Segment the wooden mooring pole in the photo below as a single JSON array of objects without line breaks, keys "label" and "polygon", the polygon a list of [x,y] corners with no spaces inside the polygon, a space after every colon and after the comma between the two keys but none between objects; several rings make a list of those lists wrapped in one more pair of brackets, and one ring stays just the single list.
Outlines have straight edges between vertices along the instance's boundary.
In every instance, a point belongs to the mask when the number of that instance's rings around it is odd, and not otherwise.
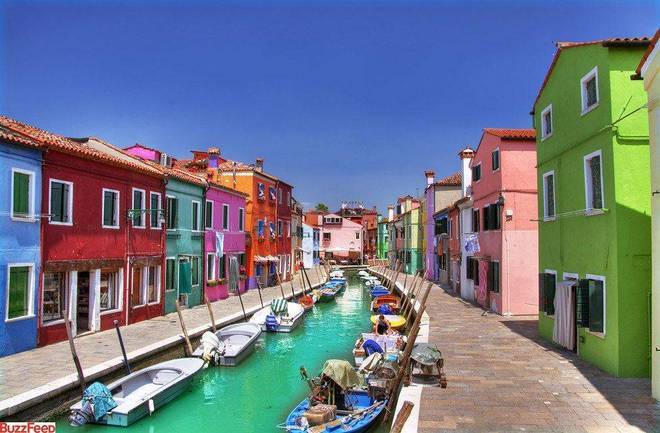
[{"label": "wooden mooring pole", "polygon": [[177,299],[175,302],[176,309],[182,330],[184,338],[185,344],[184,349],[188,357],[192,356],[193,351],[191,343],[188,334],[187,330],[182,314],[179,302]]},{"label": "wooden mooring pole", "polygon": [[411,413],[415,403],[409,402],[411,401],[405,400],[391,428],[390,433],[401,433],[404,426],[407,420]]},{"label": "wooden mooring pole", "polygon": [[80,389],[81,389],[81,395],[84,394],[85,388],[85,380],[82,367],[76,351],[71,329],[71,324],[70,320],[68,316],[68,311],[64,309],[63,314],[65,323],[66,331],[70,349],[75,367],[76,367]]},{"label": "wooden mooring pole", "polygon": [[213,313],[212,310],[211,304],[207,297],[205,295],[205,302],[210,316],[211,324],[211,328],[213,333],[217,332],[216,331],[216,326]]}]

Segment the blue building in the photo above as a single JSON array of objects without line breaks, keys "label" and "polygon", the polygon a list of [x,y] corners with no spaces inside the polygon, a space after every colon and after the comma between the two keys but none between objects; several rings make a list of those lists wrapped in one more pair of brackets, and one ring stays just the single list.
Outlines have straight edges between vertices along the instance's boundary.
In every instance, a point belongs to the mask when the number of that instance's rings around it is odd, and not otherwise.
[{"label": "blue building", "polygon": [[37,343],[37,330],[40,270],[41,169],[42,155],[39,144],[0,127],[0,207],[0,289],[0,312],[2,316],[0,323],[0,357],[35,348]]},{"label": "blue building", "polygon": [[313,254],[313,264],[316,266],[320,264],[320,228],[318,227],[312,227],[313,233],[313,248],[312,246]]}]

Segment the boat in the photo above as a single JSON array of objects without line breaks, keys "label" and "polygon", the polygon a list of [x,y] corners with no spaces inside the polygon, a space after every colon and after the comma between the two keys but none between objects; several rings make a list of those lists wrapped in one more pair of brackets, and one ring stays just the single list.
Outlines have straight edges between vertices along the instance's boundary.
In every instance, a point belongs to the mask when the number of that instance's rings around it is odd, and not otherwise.
[{"label": "boat", "polygon": [[305,295],[300,298],[299,297],[298,303],[302,306],[305,311],[308,311],[312,309],[315,303],[313,296],[308,294],[309,295]]},{"label": "boat", "polygon": [[[399,315],[391,315],[385,314],[384,316],[390,323],[391,329],[395,329],[403,327],[406,323],[406,317]],[[376,324],[378,320],[379,314],[371,315],[371,323]]]},{"label": "boat", "polygon": [[368,276],[370,275],[367,271],[363,270],[359,270],[357,274],[360,276]]},{"label": "boat", "polygon": [[371,297],[374,298],[385,295],[391,295],[391,294],[388,289],[381,285],[382,286],[376,286],[371,289],[370,292]]},{"label": "boat", "polygon": [[319,291],[320,295],[318,302],[322,303],[326,303],[331,301],[331,300],[335,299],[336,295],[341,291],[341,288],[337,286],[325,286]]},{"label": "boat", "polygon": [[271,332],[290,332],[298,326],[303,319],[304,309],[299,303],[289,302],[282,298],[278,298],[273,300],[270,306],[265,307],[257,312],[250,318],[250,322],[258,324],[262,331]]},{"label": "boat", "polygon": [[379,335],[375,333],[362,333],[355,343],[353,351],[355,366],[360,367],[366,358],[374,353],[382,353],[385,359],[389,361],[394,361],[398,360],[400,349],[403,345],[406,338],[397,332],[386,335]]},{"label": "boat", "polygon": [[99,382],[95,382],[86,389],[82,400],[71,407],[71,414],[69,420],[72,426],[79,426],[88,422],[99,424],[117,426],[129,426],[145,416],[150,415],[155,411],[177,397],[185,390],[196,374],[202,370],[205,364],[204,360],[197,358],[181,358],[159,363],[134,372],[105,386]]},{"label": "boat", "polygon": [[347,280],[345,278],[341,277],[342,278],[337,277],[333,277],[327,282],[330,283],[331,283],[343,286],[344,288],[347,284]]},{"label": "boat", "polygon": [[375,279],[371,279],[366,281],[365,280],[365,285],[368,286],[375,286],[382,285],[382,284],[381,280]]},{"label": "boat", "polygon": [[372,393],[365,388],[364,380],[346,360],[327,360],[320,376],[311,379],[306,376],[306,372],[301,367],[301,372],[308,381],[311,389],[310,395],[296,406],[289,415],[283,427],[289,432],[300,433],[332,432],[351,433],[365,432],[374,425],[377,419],[386,407],[387,399],[375,399]]},{"label": "boat", "polygon": [[400,308],[400,299],[397,295],[390,294],[379,296],[373,299],[371,303],[371,311],[378,311],[381,306],[385,305],[389,306],[390,310],[394,313],[398,312]]},{"label": "boat", "polygon": [[329,276],[332,278],[343,278],[344,274],[344,272],[340,270],[334,270],[330,272]]},{"label": "boat", "polygon": [[255,345],[262,331],[259,325],[249,322],[229,325],[221,329],[214,333],[208,331],[202,335],[202,344],[193,352],[193,356],[199,357],[218,366],[235,366],[241,361],[254,351]]}]

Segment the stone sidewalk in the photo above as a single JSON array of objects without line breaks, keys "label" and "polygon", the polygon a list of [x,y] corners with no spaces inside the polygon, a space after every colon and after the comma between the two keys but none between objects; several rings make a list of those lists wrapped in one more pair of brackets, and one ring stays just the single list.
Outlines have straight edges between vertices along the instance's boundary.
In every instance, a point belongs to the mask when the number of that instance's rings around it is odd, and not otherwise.
[{"label": "stone sidewalk", "polygon": [[560,349],[540,339],[537,332],[537,321],[535,317],[503,317],[491,314],[484,314],[483,310],[448,294],[438,286],[433,287],[426,310],[430,316],[430,342],[437,344],[443,353],[449,388],[423,388],[418,428],[420,433],[459,432],[613,432],[660,432],[660,407],[651,396],[650,379],[617,379],[582,361],[575,354]]},{"label": "stone sidewalk", "polygon": [[[0,419],[32,405],[38,397],[52,395],[59,390],[76,385],[76,371],[72,359],[68,341],[58,343],[5,357],[0,362]],[[126,350],[130,361],[140,359],[163,348],[182,344],[181,329],[176,312],[153,319],[122,327],[121,331]],[[115,329],[105,331],[78,337],[74,341],[86,378],[93,378],[122,367],[121,351]],[[225,300],[213,302],[211,307],[218,327],[243,318],[238,296],[232,296]],[[207,308],[205,304],[182,311],[189,334],[200,334],[210,326],[210,317]],[[261,308],[257,290],[251,290],[241,296],[248,315]],[[266,305],[273,299],[281,297],[280,286],[261,289],[263,301]],[[313,285],[318,283],[318,273],[313,269],[307,272]],[[285,296],[292,297],[291,283],[286,282],[282,284]],[[302,285],[297,274],[293,283],[296,294],[300,294]]]}]

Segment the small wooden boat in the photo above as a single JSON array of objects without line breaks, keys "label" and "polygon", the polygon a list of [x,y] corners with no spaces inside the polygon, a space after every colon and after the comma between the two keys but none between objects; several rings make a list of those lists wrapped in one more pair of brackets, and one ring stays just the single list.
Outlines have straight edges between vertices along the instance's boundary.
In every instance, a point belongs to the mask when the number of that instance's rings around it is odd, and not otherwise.
[{"label": "small wooden boat", "polygon": [[258,311],[250,318],[250,322],[258,324],[262,331],[271,332],[281,332],[286,333],[290,332],[294,329],[303,321],[304,309],[300,304],[292,302],[287,302],[285,299],[279,298],[272,301],[271,305],[264,308]]},{"label": "small wooden boat", "polygon": [[[117,426],[127,426],[152,413],[177,397],[184,391],[195,375],[201,371],[205,363],[201,358],[180,358],[156,364],[130,374],[105,386],[99,383],[93,383],[86,391],[82,401],[71,406],[70,424],[75,425],[81,425],[87,422]],[[98,393],[98,389],[105,390],[107,394]],[[107,407],[108,411],[98,409]]]},{"label": "small wooden boat", "polygon": [[394,313],[398,312],[400,308],[400,299],[397,295],[389,294],[388,295],[384,295],[374,298],[371,304],[372,311],[376,311],[383,305],[388,305]]},{"label": "small wooden boat", "polygon": [[353,351],[355,366],[360,367],[363,361],[370,355],[378,351],[372,343],[367,343],[365,348],[365,342],[370,341],[370,340],[377,344],[385,359],[391,361],[396,361],[399,356],[399,352],[405,341],[405,337],[398,333],[394,333],[386,335],[380,335],[373,333],[362,333],[356,341]]},{"label": "small wooden boat", "polygon": [[262,332],[260,326],[254,323],[249,322],[229,325],[219,330],[215,334],[207,331],[202,337],[202,344],[194,351],[193,356],[199,357],[216,365],[221,366],[235,366],[253,352],[257,341]]},{"label": "small wooden boat", "polygon": [[320,303],[326,303],[332,301],[340,291],[338,288],[329,287],[325,287],[320,290],[319,304]]},{"label": "small wooden boat", "polygon": [[[390,323],[391,329],[395,329],[403,327],[406,323],[405,317],[400,315],[383,315]],[[377,314],[371,316],[371,322],[376,325],[379,315]]]},{"label": "small wooden boat", "polygon": [[299,297],[298,303],[303,307],[304,311],[308,311],[312,309],[315,303],[315,301],[312,295],[305,295],[300,298]]}]

